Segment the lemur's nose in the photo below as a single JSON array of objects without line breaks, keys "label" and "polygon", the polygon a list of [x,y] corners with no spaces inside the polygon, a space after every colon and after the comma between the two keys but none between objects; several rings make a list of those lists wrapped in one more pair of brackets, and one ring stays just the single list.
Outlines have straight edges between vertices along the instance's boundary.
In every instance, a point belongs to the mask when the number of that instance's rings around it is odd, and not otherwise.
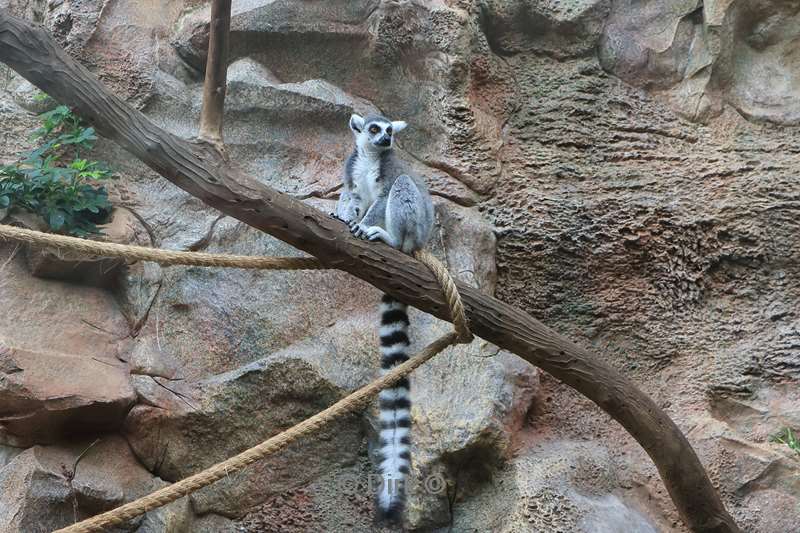
[{"label": "lemur's nose", "polygon": [[380,146],[384,146],[385,147],[390,145],[390,138],[389,136],[384,134],[377,142],[376,144]]}]

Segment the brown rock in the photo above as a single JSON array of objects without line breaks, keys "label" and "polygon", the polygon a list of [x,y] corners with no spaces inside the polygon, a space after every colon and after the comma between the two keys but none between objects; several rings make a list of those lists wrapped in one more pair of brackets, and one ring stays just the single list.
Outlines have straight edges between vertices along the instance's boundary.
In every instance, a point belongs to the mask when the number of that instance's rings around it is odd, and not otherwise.
[{"label": "brown rock", "polygon": [[22,256],[13,245],[0,245],[0,265],[5,266],[0,273],[0,337],[12,346],[32,351],[65,353],[90,358],[96,358],[118,364],[116,356],[120,339],[125,338],[129,332],[128,326],[112,295],[100,288],[73,285],[63,282],[34,278],[28,273]]},{"label": "brown rock", "polygon": [[137,106],[144,106],[152,96],[154,81],[159,66],[173,69],[178,68],[176,56],[169,46],[163,46],[172,23],[176,20],[185,3],[181,1],[165,2],[151,2],[146,5],[138,4],[134,7],[123,2],[77,2],[67,1],[49,4],[46,16],[46,24],[54,35],[70,53],[80,55],[87,66],[96,72],[105,84]]},{"label": "brown rock", "polygon": [[26,258],[31,275],[42,278],[66,281],[72,283],[107,287],[113,284],[124,263],[121,259],[101,257],[92,257],[51,249],[39,249],[28,246],[26,250]]},{"label": "brown rock", "polygon": [[188,530],[194,533],[241,533],[232,520],[222,516],[211,513],[202,516],[194,518]]},{"label": "brown rock", "polygon": [[[108,288],[116,283],[127,261],[123,258],[94,256],[62,249],[26,245],[26,257],[31,274],[37,277]],[[89,239],[120,244],[142,244],[147,234],[138,219],[127,209],[115,209],[108,223],[98,226],[101,234],[90,236]],[[42,224],[32,229],[42,230]]]},{"label": "brown rock", "polygon": [[154,335],[140,334],[127,345],[121,358],[129,364],[131,374],[140,374],[165,378],[169,380],[180,379],[184,376],[180,363],[172,355],[161,348],[158,338]]},{"label": "brown rock", "polygon": [[[529,364],[482,341],[477,341],[468,346],[454,346],[414,373],[412,381],[412,414],[413,420],[412,475],[408,490],[408,522],[413,528],[427,528],[446,525],[450,520],[450,499],[453,493],[444,487],[459,487],[464,490],[483,479],[496,467],[508,460],[515,434],[519,431],[535,397],[539,392],[539,378],[537,370]],[[438,489],[430,489],[433,483]]]},{"label": "brown rock", "polygon": [[[36,446],[25,451],[0,470],[0,531],[11,533],[25,533],[44,532],[64,527],[142,496],[164,486],[164,482],[154,477],[139,464],[123,439],[117,436],[108,436],[96,441],[77,441],[67,446]],[[192,519],[186,499],[183,499],[134,519],[123,530],[144,533],[176,533],[190,530],[189,524]]]},{"label": "brown rock", "polygon": [[15,457],[24,451],[24,448],[12,447],[13,446],[0,445],[0,468],[1,468],[11,461]]},{"label": "brown rock", "polygon": [[773,0],[753,5],[745,5],[724,1],[700,3],[694,0],[686,0],[679,2],[616,2],[604,30],[599,56],[604,68],[634,85],[667,91],[667,98],[680,114],[694,120],[706,120],[719,114],[725,105],[730,105],[749,120],[774,122],[780,124],[795,124],[799,122],[800,80],[794,67],[800,54],[793,44],[800,33],[796,24],[799,14],[796,6],[779,0]]},{"label": "brown rock", "polygon": [[[232,371],[192,383],[137,375],[135,383],[142,402],[130,412],[125,425],[125,435],[137,455],[144,464],[164,479],[178,480],[253,446],[325,408],[340,398],[343,392],[327,380],[299,354],[290,350]],[[299,486],[328,470],[353,461],[363,437],[355,417],[345,417],[319,432],[303,439],[280,453],[270,456],[240,472],[192,495],[193,507],[200,513],[214,512],[229,516],[240,516],[249,508],[262,502],[271,495]]]},{"label": "brown rock", "polygon": [[[465,208],[446,201],[437,201],[436,206],[436,215],[440,227],[441,243],[449,270],[456,279],[490,294],[494,294],[497,278],[497,268],[495,259],[496,239],[493,230],[475,209]],[[437,241],[431,247],[436,248]]]},{"label": "brown rock", "polygon": [[[495,473],[492,479],[483,480],[477,487],[472,487],[473,495],[462,504],[456,504],[452,516],[454,530],[470,531],[473,524],[480,524],[487,530],[508,533],[518,531],[535,531],[565,533],[578,531],[610,533],[615,532],[654,533],[658,531],[651,520],[633,505],[610,493],[617,485],[615,477],[616,466],[608,451],[592,443],[558,441],[542,446],[533,446]],[[457,487],[451,497],[459,499],[464,491],[470,488]]]},{"label": "brown rock", "polygon": [[16,457],[13,461],[0,470],[0,530],[10,533],[20,533],[52,531],[74,522],[76,518],[73,511],[71,490],[61,470],[41,463],[37,453],[38,448],[33,448]]},{"label": "brown rock", "polygon": [[136,397],[129,380],[128,368],[121,362],[114,363],[108,358],[94,358],[54,352],[38,352],[0,345],[0,437],[6,443],[18,446],[28,446],[34,443],[52,442],[62,436],[93,432],[104,432],[118,428]]}]

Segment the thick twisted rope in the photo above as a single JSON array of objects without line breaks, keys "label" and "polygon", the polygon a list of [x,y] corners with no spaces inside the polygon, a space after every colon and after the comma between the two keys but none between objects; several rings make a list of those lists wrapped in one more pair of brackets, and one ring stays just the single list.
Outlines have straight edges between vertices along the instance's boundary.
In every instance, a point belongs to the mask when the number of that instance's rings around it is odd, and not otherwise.
[{"label": "thick twisted rope", "polygon": [[451,311],[451,317],[454,328],[458,336],[458,343],[468,343],[472,341],[473,335],[468,326],[465,310],[455,282],[450,275],[446,267],[434,256],[429,252],[425,250],[421,250],[414,253],[414,257],[427,266],[436,277],[442,289]]},{"label": "thick twisted rope", "polygon": [[[54,533],[95,533],[120,524],[154,509],[164,506],[213,483],[267,456],[280,451],[301,438],[311,434],[341,417],[361,409],[383,389],[392,386],[427,361],[451,345],[459,343],[469,343],[473,337],[469,330],[463,304],[455,284],[444,265],[429,252],[420,251],[413,254],[432,271],[441,285],[450,309],[455,331],[448,333],[431,343],[421,352],[376,380],[349,395],[323,411],[239,454],[205,470],[122,506],[59,530]],[[314,258],[284,258],[235,256],[187,252],[177,252],[134,246],[97,242],[0,225],[0,236],[34,244],[68,249],[92,255],[120,257],[135,260],[154,261],[164,265],[187,265],[269,269],[304,269],[325,268]]]},{"label": "thick twisted rope", "polygon": [[0,237],[37,245],[69,250],[92,256],[117,257],[133,261],[141,260],[155,262],[165,266],[181,265],[271,270],[305,270],[326,268],[315,257],[276,257],[246,256],[169,250],[104,242],[42,232],[6,225],[0,225]]}]

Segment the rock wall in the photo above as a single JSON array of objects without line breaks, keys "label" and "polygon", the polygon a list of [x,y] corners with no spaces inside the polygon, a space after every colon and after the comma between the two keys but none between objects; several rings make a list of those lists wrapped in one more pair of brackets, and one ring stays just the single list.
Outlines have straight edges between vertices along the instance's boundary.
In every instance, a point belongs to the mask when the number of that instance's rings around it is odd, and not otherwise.
[{"label": "rock wall", "polygon": [[[350,147],[349,113],[377,111],[410,124],[401,140],[401,153],[430,182],[438,215],[433,250],[460,279],[525,309],[585,345],[639,383],[685,430],[742,530],[763,533],[792,530],[800,520],[799,456],[768,437],[786,426],[800,429],[800,320],[796,313],[800,148],[797,133],[800,7],[794,2],[631,2],[626,0],[516,1],[248,1],[234,2],[225,133],[231,158],[266,183],[328,211],[334,203],[341,165]],[[307,417],[378,375],[375,323],[378,290],[338,272],[254,272],[132,264],[107,288],[31,276],[24,253],[6,242],[0,252],[0,461],[0,531],[46,531],[114,506],[221,460]],[[422,531],[685,531],[649,459],[628,435],[590,402],[508,353],[480,341],[441,354],[413,376],[415,445],[406,527]],[[130,525],[130,531],[372,531],[370,457],[376,419],[369,413],[344,419],[328,431]],[[188,138],[197,132],[210,7],[201,1],[0,0],[0,6],[45,24],[68,50],[113,89],[163,127]],[[124,240],[166,248],[290,256],[292,248],[213,211],[164,180],[106,140],[96,150],[120,175],[113,190]],[[0,72],[0,162],[11,161],[24,149],[43,104],[28,83],[6,70]],[[416,348],[447,330],[448,324],[414,312]]]}]

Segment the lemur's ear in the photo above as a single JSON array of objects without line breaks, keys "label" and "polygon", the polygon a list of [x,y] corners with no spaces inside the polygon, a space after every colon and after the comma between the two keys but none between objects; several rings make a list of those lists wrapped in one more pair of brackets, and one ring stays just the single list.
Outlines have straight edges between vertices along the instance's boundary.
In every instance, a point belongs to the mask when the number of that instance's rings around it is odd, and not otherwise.
[{"label": "lemur's ear", "polygon": [[359,133],[363,130],[364,124],[364,118],[356,114],[352,114],[350,118],[349,125],[351,129],[352,129],[354,133]]},{"label": "lemur's ear", "polygon": [[407,123],[404,121],[392,121],[391,123],[393,131],[393,133],[396,133],[401,131],[407,127]]}]

